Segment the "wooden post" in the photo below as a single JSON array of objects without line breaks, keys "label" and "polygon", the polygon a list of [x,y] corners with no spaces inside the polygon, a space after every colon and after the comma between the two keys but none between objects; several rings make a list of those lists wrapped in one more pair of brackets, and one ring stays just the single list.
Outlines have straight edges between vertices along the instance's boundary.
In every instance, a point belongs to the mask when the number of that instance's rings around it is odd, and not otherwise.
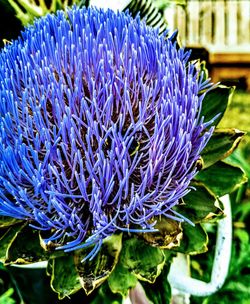
[{"label": "wooden post", "polygon": [[187,25],[186,20],[186,16],[185,9],[181,6],[177,5],[176,10],[176,28],[178,29],[181,41],[183,45],[186,45],[186,27]]},{"label": "wooden post", "polygon": [[225,44],[225,7],[224,2],[223,0],[219,0],[214,2],[214,18],[215,16],[214,23],[214,43],[215,47],[224,46]]},{"label": "wooden post", "polygon": [[199,45],[199,1],[189,1],[187,7],[187,13],[189,17],[189,21],[186,25],[188,28],[188,35],[187,40],[189,45],[195,46]]},{"label": "wooden post", "polygon": [[227,44],[230,45],[237,45],[237,10],[238,12],[237,0],[231,0],[226,2],[227,4],[227,16],[226,20],[227,36]]},{"label": "wooden post", "polygon": [[208,45],[212,44],[212,2],[211,0],[207,0],[205,1],[201,1],[200,3],[201,5],[200,12],[202,12],[202,18],[200,23],[201,27],[200,32],[201,30],[200,40],[201,44],[206,47]]},{"label": "wooden post", "polygon": [[166,19],[168,27],[167,28],[169,29],[170,33],[171,33],[177,29],[177,26],[175,22],[176,8],[175,4],[170,4],[164,11],[164,18]]},{"label": "wooden post", "polygon": [[[249,46],[250,40],[250,1],[248,0],[242,0],[238,2],[239,8],[238,14],[239,15],[238,26],[238,43],[241,44],[248,44]],[[249,47],[249,51],[250,53],[250,49]]]}]

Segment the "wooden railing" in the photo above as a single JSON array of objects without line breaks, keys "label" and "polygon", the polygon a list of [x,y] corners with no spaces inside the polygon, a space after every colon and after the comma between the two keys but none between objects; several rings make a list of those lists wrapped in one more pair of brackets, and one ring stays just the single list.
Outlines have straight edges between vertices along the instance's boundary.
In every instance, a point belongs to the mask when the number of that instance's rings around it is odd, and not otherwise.
[{"label": "wooden railing", "polygon": [[236,48],[243,48],[250,45],[250,0],[187,0],[185,6],[173,5],[166,11],[166,17],[169,24],[172,29],[178,28],[183,44],[191,46],[203,46],[209,48],[221,48],[225,47]]},{"label": "wooden railing", "polygon": [[187,0],[185,6],[176,5],[172,5],[165,11],[165,15],[171,30],[178,29],[181,42],[184,46],[191,47],[203,47],[207,49],[209,53],[209,61],[212,66],[212,76],[214,81],[218,81],[225,78],[246,78],[247,87],[250,91],[250,0]]}]

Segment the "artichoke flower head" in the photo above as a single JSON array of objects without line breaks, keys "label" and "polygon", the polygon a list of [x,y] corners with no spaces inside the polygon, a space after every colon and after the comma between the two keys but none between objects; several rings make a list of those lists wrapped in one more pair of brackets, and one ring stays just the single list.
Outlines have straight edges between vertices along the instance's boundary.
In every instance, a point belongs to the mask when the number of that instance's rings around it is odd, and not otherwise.
[{"label": "artichoke flower head", "polygon": [[155,225],[159,216],[181,221],[183,217],[172,209],[190,190],[190,182],[197,172],[196,163],[212,132],[211,122],[205,123],[200,114],[205,89],[211,86],[208,81],[201,81],[193,63],[188,63],[189,53],[177,48],[175,43],[141,21],[139,17],[133,19],[129,14],[93,8],[79,8],[75,6],[66,12],[59,11],[56,15],[49,14],[25,29],[20,38],[4,48],[0,55],[0,215],[26,220],[36,229],[48,231],[49,235],[45,242],[53,242],[60,248],[68,251],[94,245],[90,258],[97,253],[104,239],[119,231],[140,232],[156,231]]}]

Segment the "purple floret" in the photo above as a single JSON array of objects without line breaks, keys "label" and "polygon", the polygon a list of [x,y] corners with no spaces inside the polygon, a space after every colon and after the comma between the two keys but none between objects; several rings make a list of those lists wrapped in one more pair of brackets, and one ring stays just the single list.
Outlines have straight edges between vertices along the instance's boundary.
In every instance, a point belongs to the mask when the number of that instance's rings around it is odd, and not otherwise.
[{"label": "purple floret", "polygon": [[139,17],[134,19],[127,13],[118,13],[91,8],[87,9],[74,7],[66,13],[62,12],[39,19],[25,30],[20,38],[4,48],[0,55],[0,215],[8,216],[29,221],[32,227],[50,232],[50,237],[44,241],[53,242],[66,251],[95,245],[89,256],[93,257],[100,247],[104,239],[118,231],[145,232],[155,231],[154,226],[159,215],[182,221],[182,216],[171,210],[190,190],[190,182],[197,172],[195,164],[212,133],[212,128],[208,129],[209,123],[204,123],[200,113],[204,96],[200,91],[210,86],[208,82],[199,81],[195,66],[188,63],[189,53],[177,49],[174,43],[140,21]]}]

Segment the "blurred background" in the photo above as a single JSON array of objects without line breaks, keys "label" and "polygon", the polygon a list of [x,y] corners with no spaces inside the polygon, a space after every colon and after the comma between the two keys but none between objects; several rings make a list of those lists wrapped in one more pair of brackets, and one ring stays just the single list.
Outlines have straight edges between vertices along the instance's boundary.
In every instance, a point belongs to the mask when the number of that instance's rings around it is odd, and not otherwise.
[{"label": "blurred background", "polygon": [[[236,151],[226,160],[231,163],[240,164],[250,179],[250,66],[250,0],[178,0],[174,1],[164,0],[158,0],[152,1],[142,0],[140,1],[127,1],[127,4],[136,3],[137,11],[142,6],[145,14],[153,8],[159,11],[161,18],[165,20],[170,31],[178,30],[179,34],[178,38],[181,45],[192,50],[192,58],[204,60],[209,71],[209,75],[214,83],[220,82],[226,85],[235,86],[235,92],[224,118],[220,123],[220,127],[227,128],[237,128],[247,133]],[[210,297],[202,298],[192,297],[190,301],[195,304],[219,303],[250,304],[250,191],[249,183],[243,185],[232,194],[231,199],[232,204],[234,236],[230,269],[227,279],[222,289]],[[21,1],[0,0],[0,48],[11,40],[17,38],[23,27],[22,22],[16,17],[17,9],[26,10],[20,5]],[[199,255],[191,260],[192,276],[209,282],[214,250],[212,241],[208,253]],[[20,303],[18,293],[6,269],[0,263],[0,304],[9,304]],[[210,238],[215,240],[215,231],[211,230]],[[45,1],[49,5],[52,1]],[[78,1],[69,1],[70,4]],[[40,3],[32,0],[29,2]]]}]

